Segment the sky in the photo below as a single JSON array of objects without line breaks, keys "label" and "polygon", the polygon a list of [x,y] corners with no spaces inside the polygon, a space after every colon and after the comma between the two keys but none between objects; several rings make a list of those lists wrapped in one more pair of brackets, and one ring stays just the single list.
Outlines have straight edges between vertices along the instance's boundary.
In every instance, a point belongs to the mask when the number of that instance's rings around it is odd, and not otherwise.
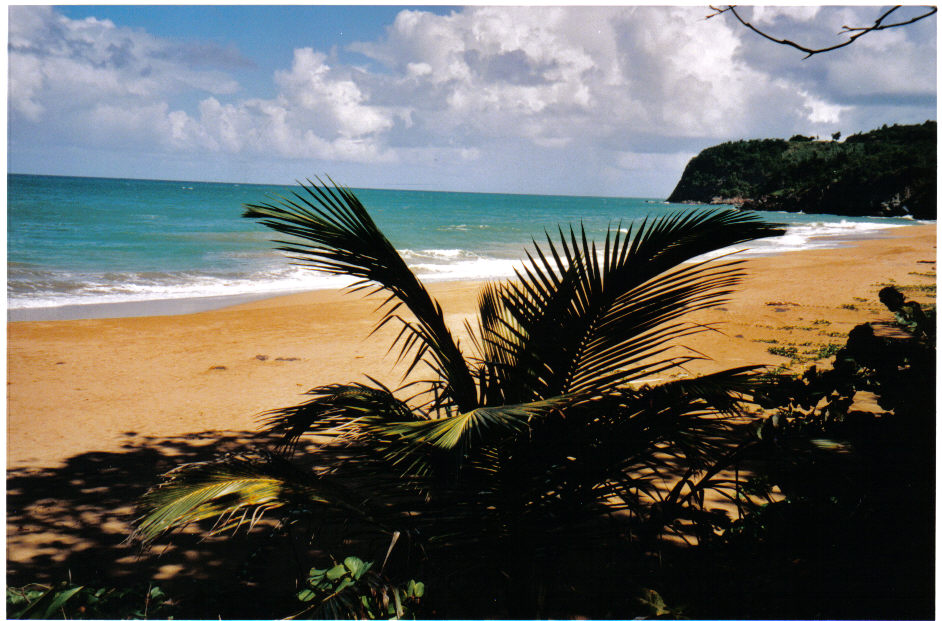
[{"label": "sky", "polygon": [[[847,135],[897,123],[917,123],[936,118],[936,16],[906,27],[870,33],[843,49],[803,59],[802,52],[761,39],[726,15],[706,19],[712,10],[704,6],[222,6],[10,6],[8,17],[8,171],[16,173],[286,184],[324,174],[350,187],[663,198],[672,191],[689,160],[705,147],[731,140],[773,137]],[[879,6],[784,7],[743,7],[744,17],[771,34],[817,47],[839,42],[841,25],[867,26],[882,12]],[[904,7],[898,18],[916,15],[920,7]]]}]

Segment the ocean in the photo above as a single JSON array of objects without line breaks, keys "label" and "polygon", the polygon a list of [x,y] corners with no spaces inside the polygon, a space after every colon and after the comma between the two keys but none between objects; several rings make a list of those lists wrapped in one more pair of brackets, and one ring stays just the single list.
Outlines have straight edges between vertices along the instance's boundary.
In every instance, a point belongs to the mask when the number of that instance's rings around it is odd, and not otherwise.
[{"label": "ocean", "polygon": [[[8,320],[72,318],[178,313],[223,306],[243,299],[316,289],[343,287],[351,281],[298,266],[274,249],[273,233],[255,221],[242,218],[243,204],[262,202],[276,195],[287,195],[297,186],[270,186],[249,184],[64,177],[8,174],[7,255]],[[601,239],[609,227],[622,227],[647,216],[705,207],[666,204],[661,198],[622,198],[353,189],[383,231],[420,278],[427,281],[511,278],[533,239],[544,240],[546,230],[556,237],[557,226],[584,225],[591,238]],[[786,236],[749,243],[745,254],[767,254],[834,246],[887,232],[891,227],[920,224],[912,220],[758,212],[764,219],[788,226]]]}]

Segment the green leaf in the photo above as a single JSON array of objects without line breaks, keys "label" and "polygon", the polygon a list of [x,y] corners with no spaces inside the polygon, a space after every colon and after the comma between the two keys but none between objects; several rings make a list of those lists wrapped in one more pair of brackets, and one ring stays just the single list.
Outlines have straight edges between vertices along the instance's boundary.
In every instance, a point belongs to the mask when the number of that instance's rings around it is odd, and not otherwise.
[{"label": "green leaf", "polygon": [[422,361],[427,362],[446,381],[447,398],[465,412],[477,405],[475,386],[466,362],[444,319],[443,311],[374,222],[361,202],[348,188],[333,184],[333,189],[310,182],[301,185],[302,192],[293,192],[293,198],[276,197],[275,201],[245,206],[244,217],[259,219],[265,226],[290,237],[278,249],[291,253],[299,260],[320,271],[352,276],[361,280],[356,289],[366,289],[373,293],[384,290],[390,296],[382,306],[396,300],[407,307],[416,321],[407,320],[395,313],[399,304],[390,305],[379,326],[395,321],[404,326],[401,335],[409,335],[404,342],[400,359],[411,353],[415,354],[410,371]]},{"label": "green leaf", "polygon": [[410,579],[407,586],[407,593],[408,597],[417,598],[417,599],[423,597],[425,588],[423,582],[417,582],[413,579]]},{"label": "green leaf", "polygon": [[340,592],[350,586],[356,584],[355,580],[349,576],[345,576],[341,582],[335,587],[334,592],[335,594]]},{"label": "green leaf", "polygon": [[347,568],[342,564],[338,564],[326,571],[326,578],[331,581],[334,582],[338,580],[343,576],[347,574]]},{"label": "green leaf", "polygon": [[302,589],[297,595],[298,599],[302,602],[307,602],[312,600],[316,595],[316,593],[310,589]]},{"label": "green leaf", "polygon": [[350,572],[354,580],[359,580],[366,571],[370,569],[373,563],[363,561],[357,557],[349,556],[344,559],[343,564]]},{"label": "green leaf", "polygon": [[85,587],[79,586],[60,591],[54,588],[50,588],[44,595],[37,600],[33,602],[25,609],[14,618],[21,619],[47,619],[58,613],[65,603]]},{"label": "green leaf", "polygon": [[350,492],[337,484],[302,470],[293,464],[276,456],[266,455],[227,455],[218,461],[187,464],[165,474],[163,483],[147,492],[140,502],[148,512],[141,518],[132,536],[148,544],[164,533],[187,524],[213,518],[218,519],[212,533],[236,530],[244,524],[250,530],[269,510],[296,503],[307,505],[334,505],[355,513],[364,513],[350,499]]}]

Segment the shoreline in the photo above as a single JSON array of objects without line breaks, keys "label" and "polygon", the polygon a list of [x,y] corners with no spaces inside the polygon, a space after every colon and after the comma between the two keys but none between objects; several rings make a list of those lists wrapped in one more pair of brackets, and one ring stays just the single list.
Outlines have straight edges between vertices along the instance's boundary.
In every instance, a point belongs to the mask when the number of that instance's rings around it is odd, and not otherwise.
[{"label": "shoreline", "polygon": [[[223,309],[269,298],[276,298],[320,291],[344,291],[344,286],[333,286],[303,289],[291,289],[258,293],[247,292],[223,295],[194,296],[108,302],[97,302],[31,307],[7,308],[7,322],[64,321],[91,319],[112,319],[130,317],[177,316]],[[775,251],[757,251],[743,255],[747,259],[768,258],[790,254],[851,247],[862,242],[890,238],[911,227],[936,226],[936,221],[913,221],[912,225],[899,225],[864,233],[860,232],[812,237],[811,239],[825,240],[825,244],[799,249],[790,247]],[[422,280],[428,286],[434,286],[441,283],[482,282],[507,279],[499,276],[481,276],[477,277],[432,279]]]},{"label": "shoreline", "polygon": [[[14,584],[65,579],[65,569],[71,569],[78,584],[100,575],[139,577],[142,571],[156,580],[193,580],[200,570],[192,549],[176,550],[142,560],[134,549],[121,546],[135,516],[134,502],[168,470],[185,462],[202,461],[252,445],[263,412],[304,402],[310,388],[334,383],[369,382],[368,375],[393,389],[402,385],[403,365],[395,365],[396,353],[388,351],[397,331],[392,325],[369,337],[379,318],[376,309],[384,297],[320,290],[258,299],[233,306],[188,314],[60,321],[20,321],[7,323],[7,574]],[[892,315],[877,299],[878,290],[891,281],[919,303],[935,305],[936,226],[903,228],[893,235],[840,248],[787,253],[748,259],[745,278],[725,304],[690,315],[689,320],[717,328],[684,338],[671,353],[702,352],[711,357],[671,371],[668,378],[748,365],[765,365],[797,372],[809,364],[826,365],[831,348],[845,344],[849,330],[863,322],[892,321]],[[475,321],[480,281],[432,282],[429,286],[464,354],[474,356],[463,323]],[[800,360],[781,353],[792,348]]]},{"label": "shoreline", "polygon": [[[402,371],[387,351],[394,335],[387,329],[367,339],[380,317],[374,311],[383,298],[326,289],[276,296],[264,295],[232,305],[186,314],[87,319],[7,322],[8,467],[42,467],[88,450],[119,449],[131,434],[154,438],[211,429],[257,429],[257,413],[292,403],[310,387],[336,382],[362,381],[366,374],[392,387],[399,385]],[[703,311],[691,320],[719,324],[723,332],[697,334],[688,344],[715,359],[690,366],[692,374],[722,365],[789,363],[789,359],[769,353],[769,343],[793,341],[798,348],[835,343],[835,334],[872,319],[893,319],[875,294],[887,281],[912,287],[932,286],[930,295],[907,294],[923,304],[934,304],[936,225],[898,228],[892,236],[861,241],[852,246],[748,258],[745,278],[723,307]],[[451,330],[468,350],[464,322],[475,318],[481,281],[429,282],[429,291],[441,303]],[[58,421],[70,420],[68,434]]]},{"label": "shoreline", "polygon": [[37,307],[7,308],[7,322],[56,321],[65,321],[87,319],[113,319],[129,317],[166,316],[183,315],[220,309],[271,297],[299,293],[303,291],[289,291],[282,293],[248,293],[195,297],[124,301]]}]

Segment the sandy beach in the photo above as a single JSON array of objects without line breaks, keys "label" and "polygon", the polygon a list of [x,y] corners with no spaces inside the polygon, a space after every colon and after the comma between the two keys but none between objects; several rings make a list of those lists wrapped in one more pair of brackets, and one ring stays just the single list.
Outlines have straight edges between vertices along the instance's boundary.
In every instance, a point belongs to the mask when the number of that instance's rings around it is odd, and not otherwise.
[{"label": "sandy beach", "polygon": [[[232,448],[258,429],[259,412],[299,402],[303,391],[322,384],[363,380],[366,374],[396,387],[403,371],[386,352],[394,333],[386,331],[367,338],[378,317],[372,312],[380,299],[317,290],[188,315],[7,323],[8,582],[19,583],[63,578],[69,570],[75,581],[143,569],[158,577],[168,577],[213,551],[211,547],[140,562],[133,548],[118,545],[128,532],[132,501],[154,481],[157,474],[181,462],[204,457],[221,447]],[[936,225],[895,228],[886,238],[863,241],[837,249],[795,252],[749,260],[747,278],[727,305],[698,314],[696,320],[716,324],[720,331],[701,334],[683,343],[713,358],[690,366],[689,373],[748,364],[800,366],[813,363],[814,352],[829,344],[842,344],[852,326],[867,321],[885,321],[892,318],[876,297],[880,288],[889,282],[903,287],[907,296],[925,304],[935,304]],[[451,282],[431,285],[457,335],[465,319],[474,315],[480,282]],[[802,362],[768,351],[775,346],[796,347]]]}]

